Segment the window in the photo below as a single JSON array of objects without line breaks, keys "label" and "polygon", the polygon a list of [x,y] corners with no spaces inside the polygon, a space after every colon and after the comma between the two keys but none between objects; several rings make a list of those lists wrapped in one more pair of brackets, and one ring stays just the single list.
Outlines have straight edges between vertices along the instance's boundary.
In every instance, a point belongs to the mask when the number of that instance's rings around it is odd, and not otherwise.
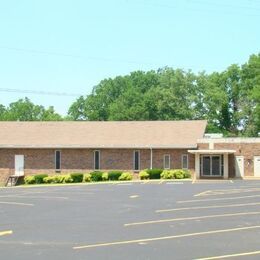
[{"label": "window", "polygon": [[55,168],[56,172],[59,172],[61,169],[61,151],[57,150],[55,152]]},{"label": "window", "polygon": [[188,169],[188,155],[187,154],[183,154],[182,157],[182,169]]},{"label": "window", "polygon": [[164,155],[164,169],[170,169],[170,155],[168,154],[166,155]]},{"label": "window", "polygon": [[134,170],[136,171],[140,170],[140,151],[134,151]]},{"label": "window", "polygon": [[100,152],[101,151],[97,150],[95,151],[94,152],[94,170],[99,170],[100,168]]}]

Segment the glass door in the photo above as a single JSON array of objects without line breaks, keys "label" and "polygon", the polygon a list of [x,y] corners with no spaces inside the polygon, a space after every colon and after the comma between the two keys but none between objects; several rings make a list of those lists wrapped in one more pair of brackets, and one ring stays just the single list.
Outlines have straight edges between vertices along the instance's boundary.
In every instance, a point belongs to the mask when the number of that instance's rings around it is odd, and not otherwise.
[{"label": "glass door", "polygon": [[203,155],[202,158],[202,176],[209,177],[217,177],[221,176],[221,156],[219,155]]}]

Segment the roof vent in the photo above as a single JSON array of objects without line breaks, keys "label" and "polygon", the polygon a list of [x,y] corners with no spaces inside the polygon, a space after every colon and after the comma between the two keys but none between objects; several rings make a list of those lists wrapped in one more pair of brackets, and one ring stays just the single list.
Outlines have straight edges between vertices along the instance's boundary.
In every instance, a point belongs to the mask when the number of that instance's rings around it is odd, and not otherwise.
[{"label": "roof vent", "polygon": [[218,138],[223,138],[223,134],[221,133],[206,133],[205,135],[204,133],[204,138],[213,138],[211,139]]}]

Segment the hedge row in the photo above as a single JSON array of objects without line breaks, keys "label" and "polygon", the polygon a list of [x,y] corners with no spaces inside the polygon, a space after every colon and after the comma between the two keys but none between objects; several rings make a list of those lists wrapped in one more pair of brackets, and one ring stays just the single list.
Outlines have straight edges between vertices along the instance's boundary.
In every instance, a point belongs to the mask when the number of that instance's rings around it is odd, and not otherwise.
[{"label": "hedge row", "polygon": [[[24,177],[25,184],[36,184],[49,183],[47,184],[56,183],[71,183],[92,182],[105,181],[128,180],[132,180],[133,176],[131,173],[119,171],[111,171],[107,172],[97,171],[85,174],[81,173],[73,173],[65,175],[53,175],[49,176],[46,174],[41,174]],[[150,169],[149,169],[145,169],[139,173],[139,177],[141,180],[152,179],[178,179],[191,178],[191,173],[187,170],[183,170],[179,169],[175,170]]]},{"label": "hedge row", "polygon": [[46,174],[42,174],[27,176],[24,179],[25,184],[40,184],[44,183],[48,184],[57,183],[71,183],[92,182],[105,181],[128,180],[132,180],[133,177],[131,173],[124,172],[120,171],[111,171],[107,172],[95,171],[91,173],[82,174],[84,173],[73,173],[65,175],[53,175],[49,176]]},{"label": "hedge row", "polygon": [[150,179],[178,179],[191,178],[191,174],[190,171],[186,170],[179,169],[173,170],[152,169],[151,169],[148,169],[144,170],[139,173],[139,177],[141,180]]}]

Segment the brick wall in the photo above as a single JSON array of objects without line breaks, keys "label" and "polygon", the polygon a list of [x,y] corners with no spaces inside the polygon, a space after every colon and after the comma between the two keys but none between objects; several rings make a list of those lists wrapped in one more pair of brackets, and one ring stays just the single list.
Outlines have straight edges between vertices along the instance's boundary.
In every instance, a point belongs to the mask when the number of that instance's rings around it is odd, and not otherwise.
[{"label": "brick wall", "polygon": [[[229,177],[235,177],[235,156],[244,156],[244,175],[247,176],[254,176],[254,168],[253,170],[254,164],[254,156],[260,156],[260,143],[219,143],[215,142],[214,145],[214,149],[223,149],[236,150],[235,154],[230,154],[229,157]],[[198,145],[198,149],[209,149],[209,144],[207,143],[199,143]]]},{"label": "brick wall", "polygon": [[[8,176],[14,173],[14,161],[15,155],[24,155],[25,161],[24,160],[25,175],[31,174],[42,173],[55,174],[55,149],[0,149],[0,182],[5,181]],[[89,172],[94,170],[94,149],[61,149],[61,173],[76,172]],[[100,164],[101,170],[108,170],[117,169],[125,171],[133,171],[133,155],[134,149],[100,149]],[[182,154],[188,154],[187,150],[177,149],[171,149],[163,150],[153,150],[153,168],[163,168],[163,158],[164,154],[170,154],[171,162],[171,168],[176,169],[181,168],[181,158]],[[140,149],[140,169],[150,168],[150,149]],[[194,155],[189,154],[189,167],[193,173],[194,171]]]}]

